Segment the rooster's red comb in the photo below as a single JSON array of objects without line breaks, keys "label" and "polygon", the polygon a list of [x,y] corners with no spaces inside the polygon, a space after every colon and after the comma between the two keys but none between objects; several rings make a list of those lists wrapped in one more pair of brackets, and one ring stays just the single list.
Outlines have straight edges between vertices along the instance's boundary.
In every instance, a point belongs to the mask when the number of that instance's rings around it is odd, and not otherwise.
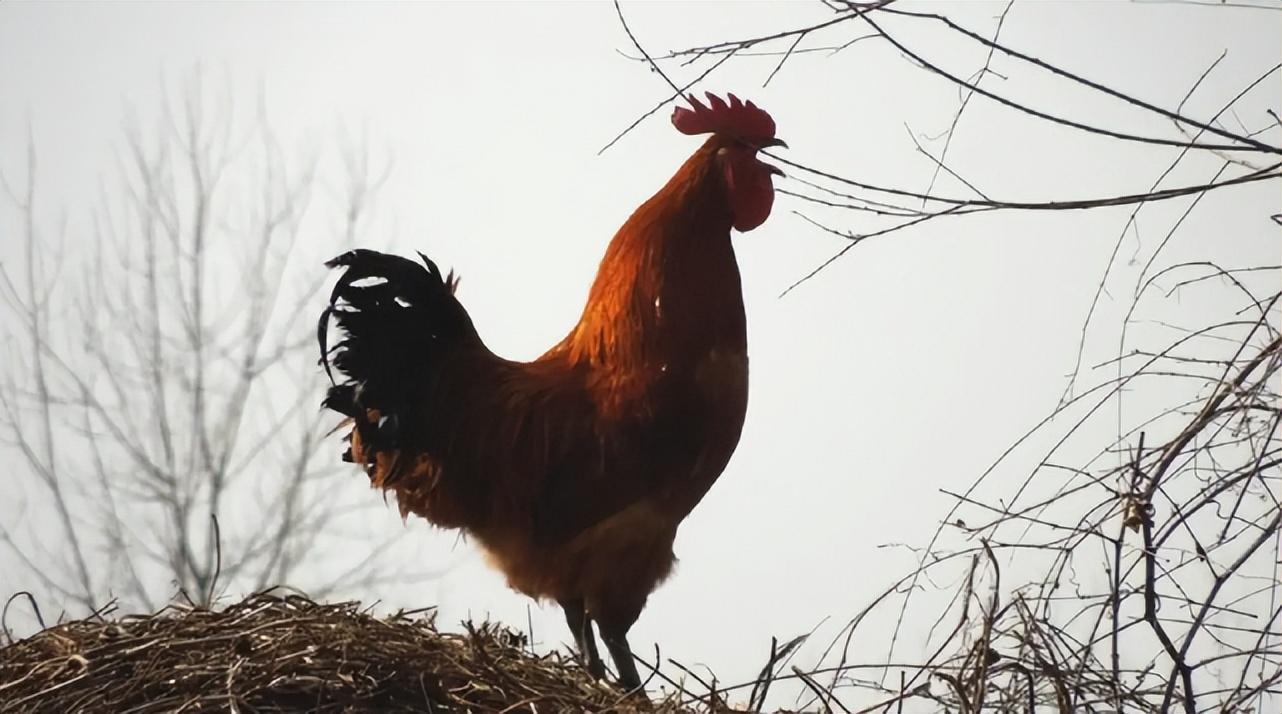
[{"label": "rooster's red comb", "polygon": [[719,132],[725,132],[744,139],[759,140],[774,139],[776,129],[774,121],[769,114],[749,101],[743,102],[733,94],[727,94],[729,103],[714,95],[707,92],[708,107],[701,104],[693,95],[686,97],[692,108],[677,106],[672,115],[672,124],[683,133],[689,135]]}]

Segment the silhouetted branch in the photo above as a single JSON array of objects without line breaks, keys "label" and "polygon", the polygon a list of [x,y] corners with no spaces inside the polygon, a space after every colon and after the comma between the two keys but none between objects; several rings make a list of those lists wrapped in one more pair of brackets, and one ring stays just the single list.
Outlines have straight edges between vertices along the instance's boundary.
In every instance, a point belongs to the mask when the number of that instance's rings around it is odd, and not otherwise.
[{"label": "silhouetted branch", "polygon": [[[772,159],[792,169],[789,180],[826,193],[825,198],[786,187],[780,193],[820,206],[864,212],[884,207],[892,214],[910,218],[936,217],[949,208],[947,215],[958,216],[977,211],[1015,210],[1038,211],[1087,210],[1126,205],[1137,206],[1282,178],[1282,162],[1270,161],[1256,167],[1241,154],[1282,156],[1282,146],[1256,139],[1257,132],[1234,132],[1217,123],[1220,115],[1281,70],[1282,63],[1271,66],[1250,82],[1209,121],[1184,114],[1185,99],[1173,111],[1031,55],[998,40],[1010,5],[998,16],[992,39],[961,25],[944,14],[906,10],[890,2],[834,2],[835,16],[806,26],[744,38],[722,40],[664,54],[649,53],[627,25],[621,9],[617,12],[627,35],[645,63],[675,90],[611,141],[610,146],[647,117],[700,83],[732,56],[770,54],[762,49],[777,47],[781,58],[764,79],[771,81],[785,62],[829,48],[830,55],[870,36],[860,34],[844,44],[830,39],[859,25],[873,29],[873,37],[893,47],[922,70],[956,84],[963,94],[961,105],[944,134],[946,143],[937,158],[918,143],[918,150],[932,162],[932,174],[926,192],[875,184],[843,171],[768,153]],[[1159,189],[1166,173],[1144,192],[1094,197],[1053,197],[1032,201],[997,196],[990,198],[960,178],[963,172],[946,163],[957,123],[974,95],[1029,117],[1031,121],[1064,126],[1111,140],[1180,148],[1182,158],[1188,151],[1213,153],[1247,172],[1219,177],[1206,183]],[[996,56],[1173,123],[1179,137],[1148,136],[1111,128],[1093,121],[1035,107],[1021,99],[1004,95],[981,86]],[[887,20],[901,24],[907,33],[927,24],[941,25],[955,36],[985,49],[987,56],[978,71],[964,73],[931,61],[906,34],[890,31]],[[935,192],[935,182],[940,172],[948,173],[977,192],[980,198],[959,198]],[[687,83],[664,67],[681,69],[712,61]],[[788,288],[784,294],[810,279],[848,251],[849,245]],[[862,238],[871,231],[827,228],[823,229],[839,235]],[[885,203],[896,198],[918,201],[918,208]],[[915,226],[916,220],[876,233],[882,235]],[[1206,133],[1229,143],[1202,141]]]}]

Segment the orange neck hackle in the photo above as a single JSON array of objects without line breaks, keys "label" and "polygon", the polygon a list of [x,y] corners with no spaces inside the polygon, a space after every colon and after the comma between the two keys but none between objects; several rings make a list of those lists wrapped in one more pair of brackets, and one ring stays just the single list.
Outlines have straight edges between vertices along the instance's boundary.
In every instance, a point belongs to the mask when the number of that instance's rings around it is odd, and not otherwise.
[{"label": "orange neck hackle", "polygon": [[603,259],[581,319],[563,346],[575,364],[639,368],[679,362],[696,352],[714,348],[743,349],[745,324],[739,273],[730,239],[734,215],[720,168],[718,152],[725,147],[726,139],[714,135],[684,163],[667,184],[637,209],[614,236]]}]

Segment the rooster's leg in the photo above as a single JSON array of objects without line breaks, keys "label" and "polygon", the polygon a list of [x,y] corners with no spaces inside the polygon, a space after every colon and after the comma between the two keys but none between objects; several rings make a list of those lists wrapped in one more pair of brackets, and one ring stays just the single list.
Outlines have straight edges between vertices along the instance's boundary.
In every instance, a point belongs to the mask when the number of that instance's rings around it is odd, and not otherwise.
[{"label": "rooster's leg", "polygon": [[599,655],[593,630],[591,618],[586,617],[584,603],[582,599],[562,601],[559,603],[564,611],[567,623],[573,635],[583,665],[594,678],[603,679],[605,674],[604,665]]},{"label": "rooster's leg", "polygon": [[619,683],[622,688],[631,691],[640,689],[641,682],[626,635],[628,627],[609,627],[604,622],[600,623],[602,639],[610,653],[619,676]]}]

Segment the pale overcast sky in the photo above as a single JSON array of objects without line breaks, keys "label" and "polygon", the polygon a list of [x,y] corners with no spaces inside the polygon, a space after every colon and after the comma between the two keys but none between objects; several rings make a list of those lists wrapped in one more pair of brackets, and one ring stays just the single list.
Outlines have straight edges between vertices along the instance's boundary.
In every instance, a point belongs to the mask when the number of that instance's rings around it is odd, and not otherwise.
[{"label": "pale overcast sky", "polygon": [[[110,166],[128,114],[154,118],[163,85],[176,86],[198,66],[248,111],[262,87],[281,144],[299,150],[362,134],[394,167],[361,244],[407,253],[419,249],[465,276],[460,297],[493,350],[516,359],[539,355],[575,322],[604,246],[628,213],[664,182],[702,139],[678,135],[662,110],[601,156],[597,150],[668,91],[658,76],[620,54],[633,52],[610,4],[32,3],[0,3],[0,169],[17,176],[29,123],[40,157],[47,210],[70,220],[69,249]],[[782,300],[779,293],[843,245],[791,213],[809,207],[780,195],[770,221],[736,241],[750,323],[751,403],[742,443],[724,476],[679,531],[677,572],[654,596],[632,633],[633,649],[712,668],[722,682],[751,679],[767,654],[771,634],[787,639],[828,619],[828,636],[912,563],[912,555],[885,543],[923,544],[951,503],[938,489],[962,490],[1013,440],[1053,408],[1065,387],[1086,309],[1130,209],[967,216],[869,241]],[[698,88],[750,98],[773,114],[792,160],[877,184],[925,190],[933,165],[914,149],[908,131],[935,138],[946,129],[959,103],[956,87],[918,70],[890,46],[870,39],[837,54],[798,55],[763,89],[776,57],[749,57],[726,64]],[[1174,107],[1222,51],[1228,54],[1184,110],[1204,119],[1282,56],[1278,11],[1172,3],[1016,2],[1001,35],[1007,44],[1165,107]],[[1038,123],[976,97],[956,130],[949,162],[986,194],[1014,199],[1086,198],[1145,191],[1178,150],[1116,142]],[[528,600],[510,591],[456,535],[411,523],[414,567],[450,568],[438,581],[352,595],[393,606],[440,605],[443,624],[484,614],[525,629]],[[832,14],[820,3],[632,3],[623,5],[638,37],[654,53],[801,25]],[[1169,249],[1168,262],[1205,254],[1235,265],[1278,263],[1276,183],[1206,196]],[[1001,89],[1040,107],[1141,133],[1179,138],[1171,124],[1000,62]],[[979,69],[984,53],[930,27],[892,23],[903,40],[965,76]],[[1102,312],[1102,336],[1085,363],[1108,359],[1138,266],[1123,266]],[[1147,211],[1122,253],[1148,254],[1186,202]],[[925,4],[988,36],[1005,3]],[[1276,75],[1243,103],[1238,118],[1253,130],[1268,123],[1263,108],[1282,105]],[[569,640],[559,610],[550,605],[531,612],[536,638],[549,646]],[[290,260],[297,280],[316,276],[333,243],[299,245]],[[1215,173],[1219,159],[1202,155],[1180,169],[1169,185],[1200,183]],[[394,506],[369,510],[376,534],[401,530]],[[7,211],[0,255],[7,265],[20,255]],[[1190,323],[1224,305],[1182,304]],[[826,639],[820,636],[798,661],[816,660]],[[860,213],[840,217],[842,228],[862,230]],[[956,181],[940,181],[941,193],[965,194]],[[325,382],[313,374],[318,401]]]}]

